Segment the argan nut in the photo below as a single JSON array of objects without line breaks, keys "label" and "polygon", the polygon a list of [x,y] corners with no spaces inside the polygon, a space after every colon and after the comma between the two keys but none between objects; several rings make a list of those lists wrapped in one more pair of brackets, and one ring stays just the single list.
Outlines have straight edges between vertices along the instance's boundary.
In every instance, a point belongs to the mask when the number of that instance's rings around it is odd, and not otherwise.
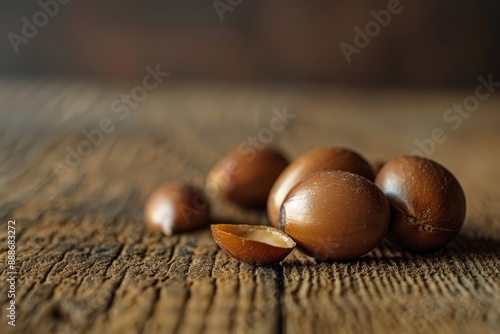
[{"label": "argan nut", "polygon": [[285,258],[295,247],[295,243],[291,238],[281,231],[272,227],[257,225],[247,225],[217,224],[211,226],[211,231],[214,238],[218,245],[226,252],[238,260],[251,264],[265,265],[279,262]]},{"label": "argan nut", "polygon": [[379,173],[375,182],[386,195],[391,204],[392,216],[387,238],[394,245],[414,251],[431,251],[439,249],[451,241],[459,232],[463,225],[466,211],[466,202],[464,193],[456,178],[446,168],[431,160],[415,156],[402,156],[386,163]]},{"label": "argan nut", "polygon": [[201,190],[193,186],[179,183],[173,183],[171,184],[165,184],[153,191],[146,204],[144,213],[147,226],[153,231],[162,232],[166,235],[170,235],[174,233],[193,230],[205,225],[209,225],[210,207],[209,202]]},{"label": "argan nut", "polygon": [[265,206],[271,188],[279,175],[288,166],[288,161],[279,152],[269,149],[246,149],[248,150],[236,151],[231,153],[219,161],[208,174],[206,182],[206,193],[211,197],[218,197],[222,199],[239,205],[252,207]]},{"label": "argan nut", "polygon": [[342,171],[326,171],[312,174],[296,185],[288,194],[281,208],[280,217],[280,228],[294,240],[307,252],[319,260],[331,261],[355,259],[371,251],[379,244],[386,234],[390,219],[390,209],[388,201],[380,189],[367,179],[356,174]]},{"label": "argan nut", "polygon": [[355,152],[344,148],[328,147],[314,150],[308,152],[298,158],[289,165],[278,178],[271,189],[267,203],[268,218],[274,227],[279,228],[279,214],[280,208],[287,194],[294,186],[308,175],[316,172],[325,171],[338,170],[350,172],[363,176],[373,181],[374,175],[371,166],[365,159]]}]

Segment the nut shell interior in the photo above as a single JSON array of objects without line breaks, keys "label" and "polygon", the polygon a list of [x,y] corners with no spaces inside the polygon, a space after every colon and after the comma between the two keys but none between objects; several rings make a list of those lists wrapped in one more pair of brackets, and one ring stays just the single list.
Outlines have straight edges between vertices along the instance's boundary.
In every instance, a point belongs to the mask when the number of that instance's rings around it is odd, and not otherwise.
[{"label": "nut shell interior", "polygon": [[222,249],[233,257],[243,262],[261,265],[276,263],[284,259],[295,247],[295,243],[291,238],[281,231],[273,227],[260,225],[215,224],[211,226],[211,231],[214,238],[217,243]]}]

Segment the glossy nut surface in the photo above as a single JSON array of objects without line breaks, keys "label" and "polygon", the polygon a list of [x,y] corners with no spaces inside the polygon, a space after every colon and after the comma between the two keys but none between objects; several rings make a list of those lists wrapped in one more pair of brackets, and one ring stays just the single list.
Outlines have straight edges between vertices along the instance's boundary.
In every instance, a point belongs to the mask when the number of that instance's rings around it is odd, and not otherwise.
[{"label": "glossy nut surface", "polygon": [[295,246],[295,242],[283,232],[277,229],[268,226],[246,225],[217,224],[211,226],[212,235],[217,243],[222,249],[233,257],[243,262],[254,264],[263,265],[276,263],[282,260],[292,251]]},{"label": "glossy nut surface", "polygon": [[280,214],[280,225],[283,231],[293,239],[308,253],[318,259],[327,261],[355,259],[373,250],[381,241],[384,237],[388,228],[390,217],[390,211],[389,202],[379,188],[366,178],[348,172],[338,171],[331,171],[312,174],[296,185],[287,196],[282,206]]},{"label": "glossy nut surface", "polygon": [[209,196],[218,197],[224,200],[243,206],[265,206],[271,188],[279,175],[288,166],[288,161],[278,152],[274,150],[268,149],[259,150],[255,149],[248,149],[248,151],[236,151],[231,153],[222,159],[212,168],[207,177],[206,184],[206,191]]},{"label": "glossy nut surface", "polygon": [[466,211],[466,203],[465,196],[461,187],[457,180],[449,171],[439,164],[431,160],[415,156],[403,156],[387,162],[378,175],[375,182],[386,195],[391,204],[392,217],[387,239],[393,244],[414,251],[431,251],[441,248],[453,239],[459,232],[463,225]]},{"label": "glossy nut surface", "polygon": [[279,228],[279,212],[282,204],[289,191],[300,181],[310,174],[322,171],[338,170],[351,172],[365,177],[373,181],[374,175],[371,166],[365,159],[355,152],[344,148],[328,147],[314,150],[308,152],[298,158],[289,165],[278,178],[274,184],[269,195],[267,206],[268,217],[271,223],[274,227]]},{"label": "glossy nut surface", "polygon": [[210,206],[207,199],[200,189],[193,186],[179,183],[163,184],[151,193],[146,204],[144,214],[147,225],[151,230],[164,233],[166,235],[170,235],[174,233],[193,230],[205,225],[208,225],[210,221]]}]

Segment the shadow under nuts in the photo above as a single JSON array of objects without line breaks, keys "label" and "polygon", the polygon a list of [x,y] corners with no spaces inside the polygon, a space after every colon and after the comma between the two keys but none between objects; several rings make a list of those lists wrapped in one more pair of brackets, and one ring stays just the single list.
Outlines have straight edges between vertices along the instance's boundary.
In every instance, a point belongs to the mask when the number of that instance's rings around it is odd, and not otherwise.
[{"label": "shadow under nuts", "polygon": [[201,190],[193,186],[179,183],[165,184],[153,191],[146,204],[144,213],[147,226],[153,231],[162,232],[166,235],[170,235],[174,233],[193,230],[205,225],[209,224],[210,209],[209,202]]},{"label": "shadow under nuts", "polygon": [[310,174],[322,171],[340,170],[358,174],[372,180],[375,178],[370,164],[365,159],[355,152],[348,149],[333,147],[327,147],[310,151],[299,157],[288,166],[279,177],[274,184],[269,195],[267,205],[268,217],[271,223],[274,227],[279,228],[279,212],[282,204],[289,191],[300,181]]},{"label": "shadow under nuts", "polygon": [[206,184],[206,191],[209,196],[217,197],[239,205],[252,207],[265,206],[270,190],[277,178],[289,163],[279,152],[269,149],[258,150],[254,149],[245,151],[236,151],[231,153],[219,161],[208,174]]},{"label": "shadow under nuts", "polygon": [[462,188],[454,176],[441,165],[431,160],[415,156],[404,156],[389,161],[380,171],[375,182],[386,195],[391,204],[392,216],[387,238],[392,244],[414,251],[432,251],[444,246],[458,234],[464,222],[466,210],[466,201]]},{"label": "shadow under nuts", "polygon": [[355,259],[373,250],[381,241],[384,237],[388,228],[390,217],[390,211],[389,202],[379,188],[366,178],[348,172],[338,171],[331,171],[312,174],[296,185],[287,196],[281,208],[280,217],[280,228],[300,245],[307,252],[319,260],[331,261]]},{"label": "shadow under nuts", "polygon": [[295,247],[295,243],[291,238],[281,231],[272,227],[267,226],[249,225],[216,224],[211,226],[212,235],[219,246],[226,252],[238,260],[252,264],[265,265],[279,262],[285,258]]}]

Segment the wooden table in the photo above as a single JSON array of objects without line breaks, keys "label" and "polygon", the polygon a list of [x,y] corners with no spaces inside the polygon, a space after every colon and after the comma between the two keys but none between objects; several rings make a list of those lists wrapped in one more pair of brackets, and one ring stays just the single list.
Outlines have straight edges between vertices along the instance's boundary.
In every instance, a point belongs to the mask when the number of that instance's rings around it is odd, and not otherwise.
[{"label": "wooden table", "polygon": [[[500,329],[500,99],[494,96],[486,100],[455,131],[443,119],[443,113],[455,103],[460,103],[475,90],[449,92],[359,91],[330,87],[257,87],[163,83],[122,120],[110,109],[113,100],[130,91],[131,87],[96,86],[79,82],[0,81],[0,251],[0,306],[1,312],[0,332],[7,333],[313,333],[495,333]],[[232,259],[218,248],[207,229],[168,237],[146,231],[142,216],[144,202],[152,188],[166,180],[184,180],[201,186],[208,170],[223,154],[238,147],[249,135],[258,136],[274,117],[273,110],[285,110],[297,116],[281,131],[275,132],[271,143],[293,157],[316,146],[339,145],[353,148],[374,159],[386,159],[416,150],[415,141],[430,137],[434,128],[443,128],[448,140],[437,144],[431,157],[448,167],[462,183],[469,204],[466,225],[457,240],[436,254],[418,255],[400,251],[385,244],[360,260],[344,263],[319,263],[297,250],[277,266],[254,267]],[[16,327],[7,326],[7,222],[15,219],[17,256]],[[59,169],[66,162],[67,150],[76,149],[85,138],[81,131],[96,129],[105,117],[114,128],[74,167]],[[265,213],[245,210],[214,201],[214,221],[266,224]]]}]

